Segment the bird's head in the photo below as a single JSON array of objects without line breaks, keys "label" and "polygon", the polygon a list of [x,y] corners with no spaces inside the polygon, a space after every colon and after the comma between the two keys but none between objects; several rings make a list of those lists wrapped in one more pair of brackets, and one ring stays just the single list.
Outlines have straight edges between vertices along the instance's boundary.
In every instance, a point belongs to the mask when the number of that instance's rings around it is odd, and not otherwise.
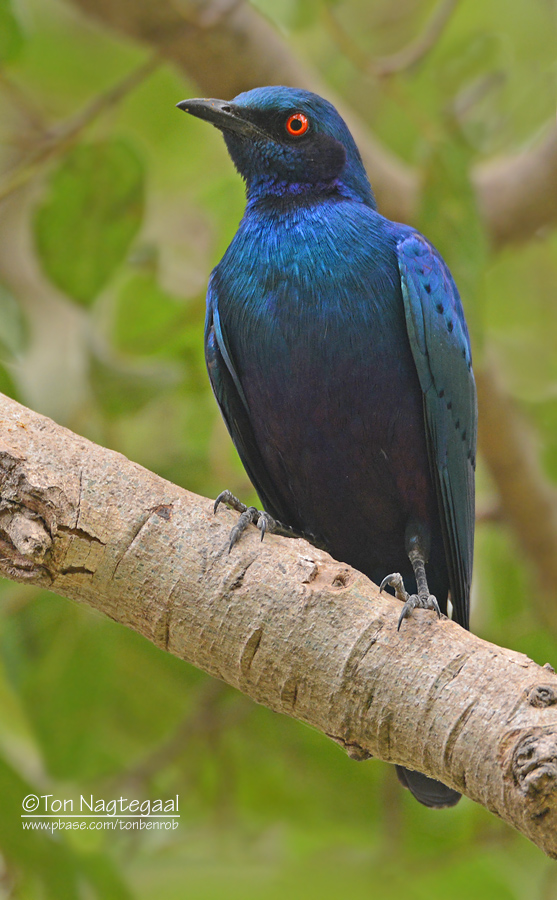
[{"label": "bird's head", "polygon": [[261,87],[240,94],[231,101],[208,99],[185,100],[178,104],[179,108],[221,129],[234,164],[247,183],[248,199],[270,194],[292,196],[320,192],[336,192],[375,206],[373,194],[358,149],[345,123],[336,110],[328,101],[308,91],[280,86]]}]

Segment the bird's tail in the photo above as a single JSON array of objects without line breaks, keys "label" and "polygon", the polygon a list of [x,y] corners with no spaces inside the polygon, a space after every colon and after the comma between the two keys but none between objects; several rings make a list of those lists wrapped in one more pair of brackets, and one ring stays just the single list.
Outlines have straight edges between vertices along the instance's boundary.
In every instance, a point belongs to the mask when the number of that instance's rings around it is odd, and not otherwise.
[{"label": "bird's tail", "polygon": [[455,806],[461,797],[460,793],[429,777],[418,772],[396,765],[396,770],[399,781],[404,787],[408,788],[416,799],[425,806],[432,808],[441,808]]}]

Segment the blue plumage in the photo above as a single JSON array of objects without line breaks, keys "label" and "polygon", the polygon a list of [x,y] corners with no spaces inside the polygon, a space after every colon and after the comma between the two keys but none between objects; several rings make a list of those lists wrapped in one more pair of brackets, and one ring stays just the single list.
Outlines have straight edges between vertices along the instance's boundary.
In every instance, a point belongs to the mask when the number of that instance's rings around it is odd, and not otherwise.
[{"label": "blue plumage", "polygon": [[[386,220],[379,213],[357,148],[342,118],[328,102],[310,92],[270,86],[243,93],[229,103],[216,100],[183,101],[179,107],[220,127],[233,161],[246,182],[247,208],[232,243],[211,276],[207,300],[206,355],[212,386],[235,445],[268,514],[379,582],[391,584],[404,602],[403,617],[418,605],[446,611],[449,591],[455,620],[467,628],[473,551],[476,402],[468,333],[457,289],[444,262],[425,238],[409,227]],[[400,778],[425,805],[442,806],[456,802],[459,794],[417,773],[400,770]]]}]

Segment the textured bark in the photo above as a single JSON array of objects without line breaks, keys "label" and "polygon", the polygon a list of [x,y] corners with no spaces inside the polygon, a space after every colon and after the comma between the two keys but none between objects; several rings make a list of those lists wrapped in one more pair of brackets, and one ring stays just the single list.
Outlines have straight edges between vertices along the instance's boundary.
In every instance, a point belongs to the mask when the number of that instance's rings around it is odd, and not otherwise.
[{"label": "textured bark", "polygon": [[[419,201],[419,175],[377,141],[363,122],[321,80],[316,72],[302,63],[289,47],[287,41],[248,4],[234,0],[219,0],[209,4],[202,0],[157,0],[118,0],[70,0],[73,4],[105,25],[159,49],[164,58],[175,63],[195,81],[204,95],[230,99],[241,91],[265,84],[282,84],[301,87],[326,95],[339,109],[346,120],[360,149],[382,213],[395,221],[412,222],[416,217]],[[542,143],[526,152],[479,166],[472,174],[487,231],[494,246],[528,240],[542,229],[557,224],[557,130],[554,126]]]},{"label": "textured bark", "polygon": [[304,542],[270,536],[261,544],[255,529],[228,555],[228,531],[237,516],[225,510],[213,517],[211,502],[177,487],[113,452],[99,447],[0,395],[0,528],[2,573],[17,581],[35,583],[100,610],[158,645],[230,684],[262,704],[314,726],[342,745],[356,760],[374,756],[434,775],[505,819],[552,856],[557,858],[557,678],[550,666],[540,667],[523,655],[486,642],[428,611],[416,611],[398,634],[396,627],[401,604],[383,594],[365,577]]}]

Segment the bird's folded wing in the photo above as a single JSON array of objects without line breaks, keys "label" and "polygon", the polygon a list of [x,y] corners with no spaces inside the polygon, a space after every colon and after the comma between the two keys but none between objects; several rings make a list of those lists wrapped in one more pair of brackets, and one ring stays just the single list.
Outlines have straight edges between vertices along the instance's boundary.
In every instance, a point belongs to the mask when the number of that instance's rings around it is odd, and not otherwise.
[{"label": "bird's folded wing", "polygon": [[259,496],[266,511],[285,525],[291,525],[290,516],[264,464],[252,427],[249,406],[231,355],[220,321],[218,307],[218,298],[212,281],[210,280],[207,299],[207,314],[205,328],[205,352],[210,381],[216,399],[232,439],[247,473]]},{"label": "bird's folded wing", "polygon": [[424,410],[429,456],[436,485],[448,566],[454,619],[467,629],[469,617],[469,597],[473,558],[474,512],[474,476],[477,423],[476,389],[471,366],[470,342],[458,291],[447,267],[432,246],[419,233],[411,233],[397,245],[408,335],[424,398]]}]

